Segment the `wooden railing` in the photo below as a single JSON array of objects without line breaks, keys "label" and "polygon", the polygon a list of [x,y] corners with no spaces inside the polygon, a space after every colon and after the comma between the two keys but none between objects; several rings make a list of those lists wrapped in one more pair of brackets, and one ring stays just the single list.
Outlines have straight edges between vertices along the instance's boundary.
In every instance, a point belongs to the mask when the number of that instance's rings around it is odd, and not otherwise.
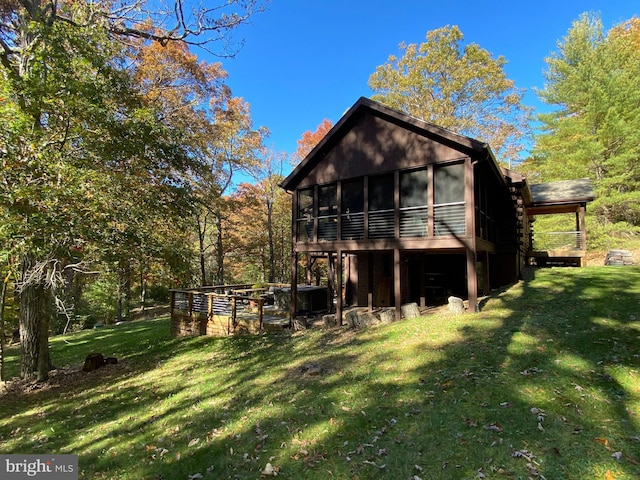
[{"label": "wooden railing", "polygon": [[262,330],[264,306],[266,301],[263,297],[259,296],[259,292],[265,292],[267,288],[252,289],[250,285],[236,285],[234,286],[222,286],[204,287],[197,289],[175,289],[170,291],[171,297],[171,312],[172,316],[176,313],[191,316],[195,314],[202,314],[208,317],[216,315],[230,316],[233,327],[237,324],[238,315],[245,313],[257,316],[260,331]]},{"label": "wooden railing", "polygon": [[580,231],[564,231],[562,232],[534,232],[533,237],[533,245],[532,249],[537,251],[546,250],[582,250],[583,248],[582,235]]}]

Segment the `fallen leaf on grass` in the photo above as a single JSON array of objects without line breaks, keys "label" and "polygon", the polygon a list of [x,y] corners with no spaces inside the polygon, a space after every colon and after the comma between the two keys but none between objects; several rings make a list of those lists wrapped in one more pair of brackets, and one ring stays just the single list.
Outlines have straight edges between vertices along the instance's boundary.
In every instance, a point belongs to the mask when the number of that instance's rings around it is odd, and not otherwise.
[{"label": "fallen leaf on grass", "polygon": [[540,477],[540,475],[536,468],[530,463],[528,463],[525,465],[530,475],[531,475],[535,477]]},{"label": "fallen leaf on grass", "polygon": [[188,444],[188,447],[192,447],[198,444],[200,440],[200,438],[193,438],[195,439],[191,439]]},{"label": "fallen leaf on grass", "polygon": [[493,423],[486,425],[483,427],[486,431],[487,430],[498,432],[502,432],[504,430],[498,422],[493,422]]},{"label": "fallen leaf on grass", "polygon": [[469,427],[475,428],[478,426],[478,422],[469,418],[466,418],[465,420],[465,424]]},{"label": "fallen leaf on grass", "polygon": [[605,474],[605,480],[614,480],[614,478],[613,473],[609,470],[607,470]]},{"label": "fallen leaf on grass", "polygon": [[527,461],[531,463],[532,463],[535,456],[532,452],[522,449],[524,450],[519,450],[512,452],[512,457],[517,458],[523,458]]}]

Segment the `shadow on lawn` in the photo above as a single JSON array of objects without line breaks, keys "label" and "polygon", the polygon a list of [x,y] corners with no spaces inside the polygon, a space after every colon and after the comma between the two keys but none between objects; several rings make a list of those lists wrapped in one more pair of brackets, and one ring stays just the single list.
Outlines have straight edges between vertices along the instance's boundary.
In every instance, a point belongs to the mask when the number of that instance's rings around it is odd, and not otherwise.
[{"label": "shadow on lawn", "polygon": [[[416,474],[428,478],[479,478],[495,476],[522,478],[603,478],[608,470],[617,478],[639,477],[638,420],[630,405],[638,400],[638,391],[617,380],[615,368],[633,369],[640,365],[636,319],[639,312],[640,270],[631,269],[602,276],[602,271],[578,270],[554,276],[554,271],[542,272],[543,279],[525,282],[518,296],[509,296],[509,291],[489,302],[506,312],[497,324],[490,311],[472,318],[461,327],[457,338],[438,347],[439,357],[407,362],[387,349],[367,352],[365,344],[373,338],[389,335],[396,327],[373,329],[342,339],[343,332],[326,332],[302,351],[294,339],[273,337],[256,350],[250,339],[221,343],[231,367],[234,358],[241,358],[245,370],[236,372],[219,390],[220,394],[231,389],[235,392],[226,416],[217,417],[218,425],[226,434],[181,463],[189,473],[203,472],[206,465],[223,478],[253,478],[270,461],[290,478],[409,478]],[[317,378],[306,377],[299,363],[309,361],[310,355],[314,362],[327,370]],[[434,346],[415,338],[409,339],[416,360]],[[261,381],[260,369],[271,370],[282,366],[281,376],[267,385]],[[177,463],[171,462],[163,472],[173,471]],[[362,355],[367,356],[368,368],[362,368]],[[223,428],[230,423],[235,427],[230,433]],[[397,351],[406,356],[408,351],[399,346]]]},{"label": "shadow on lawn", "polygon": [[[0,441],[9,442],[21,435],[25,442],[11,450],[22,453],[48,451],[80,454],[81,478],[186,479],[198,473],[205,478],[258,478],[268,462],[278,469],[283,478],[409,478],[415,475],[429,479],[468,478],[602,478],[609,469],[616,479],[640,477],[639,424],[631,405],[638,403],[638,391],[621,374],[639,367],[640,269],[623,270],[577,269],[557,274],[552,270],[542,271],[534,279],[491,297],[482,313],[453,321],[445,317],[426,317],[419,323],[402,322],[360,331],[331,330],[302,336],[272,335],[257,337],[162,339],[139,331],[135,342],[120,340],[117,349],[128,351],[126,372],[82,391],[62,391],[63,399],[43,397],[16,411],[9,428],[0,428]],[[446,332],[450,321],[456,330],[437,343],[433,338],[438,328]],[[47,423],[65,418],[64,428]],[[115,337],[105,336],[104,346],[116,341]],[[154,357],[144,357],[148,346]]]}]

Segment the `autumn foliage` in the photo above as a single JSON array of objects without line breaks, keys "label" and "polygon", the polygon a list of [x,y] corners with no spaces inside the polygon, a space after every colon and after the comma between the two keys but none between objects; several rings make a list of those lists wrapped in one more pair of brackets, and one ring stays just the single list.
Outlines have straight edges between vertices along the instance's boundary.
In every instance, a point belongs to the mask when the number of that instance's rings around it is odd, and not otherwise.
[{"label": "autumn foliage", "polygon": [[301,162],[325,136],[333,126],[331,121],[327,119],[324,119],[314,132],[308,131],[303,133],[301,138],[297,141],[298,147],[293,156],[296,163]]}]

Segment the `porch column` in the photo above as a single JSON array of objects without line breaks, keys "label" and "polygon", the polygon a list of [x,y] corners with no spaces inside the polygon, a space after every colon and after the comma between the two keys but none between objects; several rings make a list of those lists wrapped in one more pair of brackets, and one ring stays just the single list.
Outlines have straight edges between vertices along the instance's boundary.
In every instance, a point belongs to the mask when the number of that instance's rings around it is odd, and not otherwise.
[{"label": "porch column", "polygon": [[298,266],[298,261],[299,253],[294,251],[292,254],[291,265],[291,285],[290,308],[290,319],[289,326],[291,327],[293,323],[297,316],[297,288]]},{"label": "porch column", "polygon": [[582,204],[584,205],[580,205],[579,216],[579,227],[581,242],[581,250],[587,250],[586,239],[586,223],[585,219],[586,211],[586,205]]},{"label": "porch column", "polygon": [[477,267],[476,263],[477,259],[475,209],[475,183],[474,168],[475,162],[471,162],[471,158],[467,158],[465,162],[465,216],[466,234],[469,239],[469,242],[466,248],[467,266],[468,302],[468,312],[475,312],[478,296]]},{"label": "porch column", "polygon": [[401,306],[402,308],[401,281],[401,270],[400,251],[398,248],[394,248],[393,254],[394,268],[393,276],[394,280],[394,294],[395,312],[396,320],[400,320],[402,313]]},{"label": "porch column", "polygon": [[336,268],[337,282],[337,298],[335,316],[337,325],[339,326],[342,325],[343,295],[342,296],[343,289],[343,270],[342,251],[338,249],[337,254],[337,263]]},{"label": "porch column", "polygon": [[373,253],[367,253],[367,296],[368,310],[371,311],[373,310],[373,277],[374,279],[373,272]]},{"label": "porch column", "polygon": [[[581,250],[586,253],[587,246],[586,241],[586,223],[585,219],[586,213],[586,204],[581,204],[579,212],[579,223],[580,227],[579,229],[580,233],[581,245]],[[586,257],[580,257],[580,266],[582,267],[586,266]]]},{"label": "porch column", "polygon": [[419,272],[420,278],[419,282],[420,294],[420,307],[424,308],[427,306],[426,297],[425,273],[425,258],[424,253],[420,256],[420,265]]},{"label": "porch column", "polygon": [[336,290],[335,285],[335,260],[332,252],[327,252],[328,268],[328,279],[327,286],[328,290],[327,301],[327,308],[329,314],[333,311],[333,297]]},{"label": "porch column", "polygon": [[476,253],[472,248],[466,248],[467,266],[467,278],[468,300],[468,312],[471,313],[475,312],[476,306],[478,299],[477,271],[476,262]]}]

